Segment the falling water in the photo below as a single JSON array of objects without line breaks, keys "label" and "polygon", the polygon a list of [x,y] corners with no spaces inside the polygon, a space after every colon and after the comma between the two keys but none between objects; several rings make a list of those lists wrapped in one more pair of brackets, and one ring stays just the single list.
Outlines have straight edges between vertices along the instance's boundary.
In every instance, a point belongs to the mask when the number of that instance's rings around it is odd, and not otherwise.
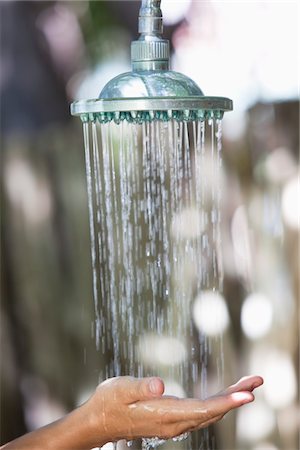
[{"label": "falling water", "polygon": [[[199,325],[196,315],[195,302],[200,302],[204,293],[217,293],[222,291],[223,277],[221,246],[221,177],[222,173],[221,120],[210,119],[209,121],[179,122],[173,120],[168,122],[154,121],[141,124],[87,122],[83,124],[84,132],[92,259],[93,288],[95,307],[95,335],[97,347],[105,361],[100,378],[122,375],[143,376],[159,375],[182,391],[181,395],[207,397],[207,377],[210,361],[214,360],[220,386],[222,386],[223,366],[222,339],[220,335],[211,337]],[[186,440],[176,444],[176,448],[213,449],[208,433],[195,433]],[[144,440],[144,448],[152,448],[156,441]]]}]

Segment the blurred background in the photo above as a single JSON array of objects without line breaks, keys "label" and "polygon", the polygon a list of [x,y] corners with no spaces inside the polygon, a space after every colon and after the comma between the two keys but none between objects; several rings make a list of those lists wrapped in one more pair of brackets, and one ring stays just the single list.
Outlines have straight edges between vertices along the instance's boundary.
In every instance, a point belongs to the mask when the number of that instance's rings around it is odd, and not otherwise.
[{"label": "blurred background", "polygon": [[[96,350],[93,332],[94,315],[86,186],[82,131],[80,121],[69,116],[69,103],[74,99],[97,97],[105,83],[114,76],[130,69],[130,41],[137,37],[138,1],[2,1],[0,5],[1,23],[0,83],[1,101],[1,439],[2,443],[55,419],[80,403],[97,384],[103,356]],[[173,68],[193,78],[207,95],[225,96],[234,99],[234,112],[225,115],[223,123],[223,157],[224,183],[222,205],[222,236],[224,267],[224,297],[229,317],[227,328],[224,332],[225,382],[230,383],[246,373],[256,373],[265,377],[265,386],[256,394],[257,401],[234,415],[229,427],[225,420],[216,430],[215,449],[226,450],[297,450],[299,445],[299,212],[299,7],[296,2],[216,2],[189,0],[174,1],[162,0],[166,37],[171,40]]]}]

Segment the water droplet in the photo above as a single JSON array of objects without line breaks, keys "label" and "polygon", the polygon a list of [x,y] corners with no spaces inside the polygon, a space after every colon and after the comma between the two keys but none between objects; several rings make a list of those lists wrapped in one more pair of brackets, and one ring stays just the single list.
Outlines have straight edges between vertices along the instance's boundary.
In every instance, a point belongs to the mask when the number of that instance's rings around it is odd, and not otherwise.
[{"label": "water droplet", "polygon": [[182,435],[177,436],[172,439],[175,442],[179,442],[184,440],[188,438],[189,434],[190,433],[185,432],[187,433],[180,434]]}]

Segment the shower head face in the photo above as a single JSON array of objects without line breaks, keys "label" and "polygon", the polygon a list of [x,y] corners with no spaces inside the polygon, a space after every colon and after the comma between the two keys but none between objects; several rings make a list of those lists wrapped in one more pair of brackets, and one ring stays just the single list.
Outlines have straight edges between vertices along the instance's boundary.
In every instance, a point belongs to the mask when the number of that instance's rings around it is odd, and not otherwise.
[{"label": "shower head face", "polygon": [[224,112],[233,109],[232,101],[228,98],[220,97],[192,96],[188,97],[152,97],[100,99],[74,102],[71,106],[71,113],[75,116],[79,116],[83,122],[90,122],[98,121],[101,123],[107,123],[113,121],[117,124],[124,120],[131,123],[141,124],[145,122],[150,122],[154,120],[167,121],[171,120],[184,121],[193,121],[197,120],[204,121],[210,119],[222,119]]}]

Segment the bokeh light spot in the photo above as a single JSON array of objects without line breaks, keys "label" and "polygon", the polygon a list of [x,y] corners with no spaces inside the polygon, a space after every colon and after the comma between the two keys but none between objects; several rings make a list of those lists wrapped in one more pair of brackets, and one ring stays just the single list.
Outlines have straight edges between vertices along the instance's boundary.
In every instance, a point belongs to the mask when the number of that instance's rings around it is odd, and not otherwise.
[{"label": "bokeh light spot", "polygon": [[200,332],[202,332],[208,336],[212,336],[220,334],[226,330],[229,324],[229,316],[227,306],[224,298],[219,293],[211,291],[205,291],[200,294],[196,299],[194,303],[193,310],[193,317],[195,324]]},{"label": "bokeh light spot", "polygon": [[241,322],[242,328],[247,337],[251,339],[257,339],[262,337],[268,333],[272,325],[273,311],[272,305],[269,299],[263,295],[259,293],[253,293],[246,298],[243,304],[241,314]]}]

